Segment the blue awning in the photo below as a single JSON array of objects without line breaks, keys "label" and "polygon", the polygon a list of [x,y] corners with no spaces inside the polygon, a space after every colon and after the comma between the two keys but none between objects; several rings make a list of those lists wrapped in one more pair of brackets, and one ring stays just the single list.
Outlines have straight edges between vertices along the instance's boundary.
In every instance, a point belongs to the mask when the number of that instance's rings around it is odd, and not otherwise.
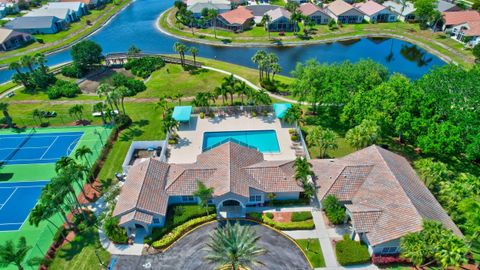
[{"label": "blue awning", "polygon": [[190,119],[192,111],[192,106],[175,106],[174,109],[172,116],[176,121],[182,122],[186,122],[190,121]]},{"label": "blue awning", "polygon": [[292,104],[288,103],[274,103],[273,106],[274,111],[277,118],[282,119],[285,115],[287,113],[288,109],[292,107]]}]

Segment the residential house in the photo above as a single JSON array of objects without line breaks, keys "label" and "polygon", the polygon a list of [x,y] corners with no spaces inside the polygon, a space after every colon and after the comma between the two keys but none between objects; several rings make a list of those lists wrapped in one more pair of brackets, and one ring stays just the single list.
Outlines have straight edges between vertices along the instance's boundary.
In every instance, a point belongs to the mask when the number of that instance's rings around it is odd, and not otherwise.
[{"label": "residential house", "polygon": [[348,24],[361,23],[365,15],[364,13],[360,11],[350,4],[342,0],[335,0],[335,1],[326,5],[326,10],[329,15],[338,23],[339,22],[343,24]]},{"label": "residential house", "polygon": [[17,14],[20,10],[18,5],[16,2],[0,1],[0,18],[2,18],[8,15],[13,14]]},{"label": "residential house", "polygon": [[75,2],[50,2],[45,6],[49,9],[62,9],[66,8],[71,10],[73,18],[75,18],[75,19],[71,21],[76,21],[80,19],[80,17],[84,16],[88,14],[87,6],[82,2],[77,1]]},{"label": "residential house", "polygon": [[48,6],[42,6],[41,8],[35,9],[25,14],[23,17],[48,17],[52,16],[57,18],[61,21],[65,22],[67,24],[79,20],[71,10],[67,8],[48,8]]},{"label": "residential house", "polygon": [[443,0],[438,0],[436,4],[436,8],[439,12],[443,13],[443,12],[462,11],[462,9],[454,3]]},{"label": "residential house", "polygon": [[0,28],[0,50],[2,51],[6,51],[14,49],[22,46],[32,41],[33,39],[31,35],[29,34],[16,31],[9,29],[4,28]]},{"label": "residential house", "polygon": [[359,2],[352,5],[365,14],[364,19],[370,22],[374,23],[389,22],[393,22],[397,20],[397,16],[391,11],[386,7],[372,0],[369,0],[365,2]]},{"label": "residential house", "polygon": [[290,32],[294,31],[297,26],[296,25],[297,23],[290,20],[291,16],[291,13],[287,10],[283,8],[278,7],[278,8],[269,11],[264,14],[268,15],[270,19],[269,23],[264,26],[268,30],[266,31],[277,32]]},{"label": "residential house", "polygon": [[419,178],[409,163],[404,157],[374,145],[338,159],[330,160],[311,160],[316,178],[317,196],[320,201],[329,195],[334,195],[343,203],[346,208],[348,219],[352,227],[351,239],[358,238],[367,245],[370,254],[398,254],[400,250],[399,243],[401,237],[407,234],[421,231],[423,220],[434,220],[442,223],[445,228],[452,230],[455,234],[462,236],[461,232],[425,185]]},{"label": "residential house", "polygon": [[476,11],[472,10],[465,10],[467,11],[445,12],[442,14],[443,20],[443,24],[442,29],[445,33],[450,34],[452,38],[465,43],[470,46],[474,46],[480,43],[480,13]]},{"label": "residential house", "polygon": [[62,30],[66,28],[66,24],[65,21],[61,20],[56,17],[52,16],[44,16],[38,17],[24,16],[22,17],[18,17],[11,21],[5,24],[6,28],[22,32],[33,34],[52,34]]},{"label": "residential house", "polygon": [[98,7],[107,3],[109,1],[103,0],[61,0],[58,2],[65,2],[63,3],[72,2],[83,2],[87,9],[93,9]]},{"label": "residential house", "polygon": [[415,12],[416,10],[412,2],[407,1],[404,5],[398,2],[394,1],[385,1],[382,5],[390,9],[390,11],[391,11],[397,15],[399,20],[404,22],[413,21],[416,19]]},{"label": "residential house", "polygon": [[254,20],[256,24],[260,24],[262,21],[264,14],[265,14],[269,11],[274,10],[278,8],[278,6],[272,5],[250,5],[246,6],[246,8],[251,11],[254,17]]},{"label": "residential house", "polygon": [[195,17],[201,17],[201,14],[204,9],[214,9],[220,14],[231,10],[231,6],[232,6],[231,2],[227,0],[188,0],[187,3],[187,10],[191,11]]},{"label": "residential house", "polygon": [[328,15],[326,11],[322,9],[318,6],[312,3],[305,3],[300,5],[299,10],[302,14],[302,15],[307,17],[311,20],[315,22],[317,24],[328,24],[332,18],[330,15]]},{"label": "residential house", "polygon": [[244,7],[245,6],[241,6],[233,10],[228,11],[219,15],[218,18],[217,26],[236,32],[241,32],[247,29],[250,29],[254,23],[254,17],[251,11]]},{"label": "residential house", "polygon": [[112,215],[119,218],[119,225],[127,230],[127,234],[133,234],[138,227],[143,228],[150,234],[152,227],[160,227],[164,225],[168,205],[183,203],[194,203],[199,201],[193,194],[197,188],[197,181],[201,181],[208,187],[215,188],[211,205],[215,205],[218,215],[227,218],[244,217],[248,206],[261,205],[269,200],[268,194],[273,193],[276,200],[285,200],[298,199],[303,189],[294,178],[293,160],[287,161],[265,161],[262,153],[254,149],[231,142],[227,142],[198,155],[196,162],[191,164],[170,164],[152,158],[134,165],[129,170],[114,210]]}]

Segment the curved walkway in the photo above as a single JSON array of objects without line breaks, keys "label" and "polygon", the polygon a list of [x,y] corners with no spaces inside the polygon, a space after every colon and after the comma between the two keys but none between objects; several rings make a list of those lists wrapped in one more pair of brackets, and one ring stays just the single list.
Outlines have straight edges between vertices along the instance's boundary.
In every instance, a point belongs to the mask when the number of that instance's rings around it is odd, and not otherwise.
[{"label": "curved walkway", "polygon": [[[209,235],[218,226],[218,222],[214,222],[203,226],[196,229],[181,239],[165,252],[153,255],[139,256],[118,256],[114,268],[118,270],[143,269],[150,267],[150,269],[181,269],[185,270],[208,269],[214,269],[213,265],[203,259],[209,253],[204,249],[209,240]],[[241,223],[251,225],[259,237],[258,246],[265,248],[268,252],[257,259],[266,265],[255,266],[254,269],[282,269],[297,270],[311,269],[308,262],[299,248],[289,239],[275,231],[256,223],[245,221],[240,221]]]}]

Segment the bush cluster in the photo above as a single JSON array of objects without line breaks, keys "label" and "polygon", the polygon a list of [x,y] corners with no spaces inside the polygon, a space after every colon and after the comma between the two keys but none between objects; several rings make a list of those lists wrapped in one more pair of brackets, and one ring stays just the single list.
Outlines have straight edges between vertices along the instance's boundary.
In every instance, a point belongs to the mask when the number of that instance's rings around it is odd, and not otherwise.
[{"label": "bush cluster", "polygon": [[72,78],[82,78],[85,72],[76,65],[74,64],[70,65],[68,65],[62,68],[61,70],[61,74],[64,76]]},{"label": "bush cluster", "polygon": [[167,235],[163,236],[160,240],[153,242],[152,247],[156,248],[157,249],[162,249],[167,247],[173,243],[175,241],[182,235],[187,231],[192,229],[197,226],[202,224],[216,219],[216,214],[212,214],[210,215],[193,219],[186,222],[176,227]]},{"label": "bush cluster", "polygon": [[263,215],[262,219],[263,223],[280,230],[311,230],[315,228],[315,225],[312,219],[299,222],[276,222],[273,220],[268,216],[267,217],[268,212],[267,214]]},{"label": "bush cluster", "polygon": [[322,206],[324,210],[326,215],[330,222],[336,225],[341,224],[344,222],[346,215],[344,207],[342,205],[334,195],[328,195],[322,202]]},{"label": "bush cluster", "polygon": [[109,238],[112,242],[121,244],[129,242],[128,241],[128,237],[127,237],[125,229],[119,226],[119,222],[117,218],[110,216],[105,219],[103,227],[105,235]]},{"label": "bush cluster", "polygon": [[130,70],[133,74],[140,77],[145,78],[149,77],[154,71],[159,69],[165,66],[165,62],[159,57],[144,57],[140,58],[134,59],[129,59],[127,63],[123,66],[126,70]]},{"label": "bush cluster", "polygon": [[77,94],[81,93],[81,91],[79,87],[76,83],[62,80],[57,80],[54,85],[48,88],[47,93],[49,99],[57,99],[63,97],[72,98],[76,96],[77,96]]},{"label": "bush cluster", "polygon": [[306,211],[304,212],[293,212],[292,214],[291,221],[294,222],[300,222],[312,219],[313,218],[311,212]]},{"label": "bush cluster", "polygon": [[276,92],[278,91],[277,87],[274,82],[273,82],[270,80],[262,80],[260,83],[262,87],[263,88],[269,92]]},{"label": "bush cluster", "polygon": [[143,91],[147,89],[143,81],[137,80],[133,78],[129,78],[122,74],[118,73],[112,76],[112,83],[114,87],[124,86],[133,91],[133,95]]},{"label": "bush cluster", "polygon": [[303,205],[307,205],[310,203],[308,199],[306,198],[298,198],[300,199],[288,200],[272,200],[268,202],[268,205],[273,206],[294,206]]},{"label": "bush cluster", "polygon": [[359,264],[368,263],[370,262],[370,256],[367,247],[359,242],[349,239],[347,234],[345,235],[343,240],[336,243],[335,249],[338,262],[343,266]]}]

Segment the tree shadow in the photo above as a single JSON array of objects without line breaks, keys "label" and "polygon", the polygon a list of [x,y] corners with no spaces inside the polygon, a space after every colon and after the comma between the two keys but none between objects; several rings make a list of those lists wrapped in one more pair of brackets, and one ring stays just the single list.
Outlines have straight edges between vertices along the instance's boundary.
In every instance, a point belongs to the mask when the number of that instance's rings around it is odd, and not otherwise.
[{"label": "tree shadow", "polygon": [[136,137],[143,135],[144,131],[136,127],[131,127],[133,128],[129,128],[123,132],[122,133],[120,136],[120,141],[128,141],[132,140]]},{"label": "tree shadow", "polygon": [[137,121],[132,122],[132,125],[140,127],[143,127],[149,125],[150,121],[146,119],[142,119]]},{"label": "tree shadow", "polygon": [[75,256],[80,254],[83,249],[89,246],[93,246],[98,244],[96,236],[99,234],[94,230],[88,229],[75,237],[71,242],[61,248],[61,249],[57,254],[59,257],[68,261],[73,259]]}]

